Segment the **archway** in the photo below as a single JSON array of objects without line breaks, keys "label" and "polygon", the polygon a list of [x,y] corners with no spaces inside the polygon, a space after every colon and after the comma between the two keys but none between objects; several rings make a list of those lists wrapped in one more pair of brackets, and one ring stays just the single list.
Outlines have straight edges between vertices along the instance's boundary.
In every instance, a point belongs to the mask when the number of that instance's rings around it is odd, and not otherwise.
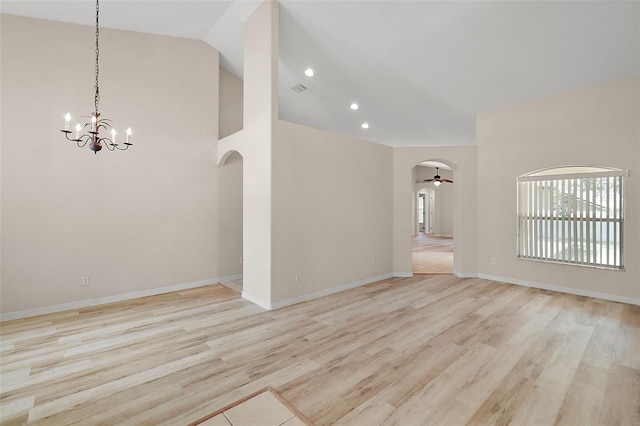
[{"label": "archway", "polygon": [[453,229],[454,225],[453,212],[454,197],[453,178],[453,167],[446,162],[438,160],[430,160],[421,162],[414,167],[412,172],[414,183],[412,197],[412,274],[453,274],[454,250]]},{"label": "archway", "polygon": [[218,200],[219,210],[218,225],[219,233],[218,254],[220,271],[225,285],[237,291],[242,294],[243,257],[243,156],[236,151],[231,151],[221,160],[219,168],[219,187]]}]

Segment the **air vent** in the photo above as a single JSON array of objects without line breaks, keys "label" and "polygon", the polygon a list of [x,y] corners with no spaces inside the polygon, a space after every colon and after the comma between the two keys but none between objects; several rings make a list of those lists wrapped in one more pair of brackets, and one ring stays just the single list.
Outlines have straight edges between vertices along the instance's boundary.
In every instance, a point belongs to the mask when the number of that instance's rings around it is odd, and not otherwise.
[{"label": "air vent", "polygon": [[308,89],[307,88],[307,87],[301,84],[297,84],[297,85],[292,87],[292,91],[293,90],[298,93],[300,93]]}]

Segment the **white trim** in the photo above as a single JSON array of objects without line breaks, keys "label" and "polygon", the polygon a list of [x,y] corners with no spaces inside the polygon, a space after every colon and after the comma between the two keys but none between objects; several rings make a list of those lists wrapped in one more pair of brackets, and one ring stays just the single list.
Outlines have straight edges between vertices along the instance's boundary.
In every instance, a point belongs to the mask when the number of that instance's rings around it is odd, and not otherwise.
[{"label": "white trim", "polygon": [[242,278],[242,274],[206,280],[179,284],[163,287],[116,295],[78,301],[63,304],[48,306],[27,310],[0,314],[0,321],[4,321],[29,317],[46,314],[100,305],[127,300],[156,295],[200,287],[213,284],[220,283]]},{"label": "white trim", "polygon": [[453,273],[456,277],[461,278],[476,278],[479,276],[475,273],[468,273],[456,271],[454,269]]},{"label": "white trim", "polygon": [[[29,310],[0,314],[0,321],[4,321],[29,317],[39,315],[94,306],[110,303],[194,288],[241,279],[243,275],[239,274],[212,279],[193,282],[99,298],[43,307]],[[640,298],[635,298],[572,288],[539,283],[511,278],[479,273],[479,274],[454,271],[454,275],[460,278],[478,278],[510,284],[542,289],[636,305],[640,305]],[[412,272],[394,272],[337,286],[272,304],[263,301],[243,291],[241,297],[267,310],[273,310],[355,288],[364,285],[394,277],[405,278],[413,277]]]},{"label": "white trim", "polygon": [[236,275],[232,275],[219,278],[217,282],[222,283],[228,282],[230,281],[243,279],[243,274],[238,274]]},{"label": "white trim", "polygon": [[284,307],[311,300],[358,287],[386,279],[392,278],[395,275],[390,273],[345,284],[340,285],[301,296],[270,304],[271,310],[279,309]]},{"label": "white trim", "polygon": [[243,289],[241,296],[245,299],[254,304],[266,310],[272,310],[272,304],[264,301],[248,293],[244,290]]},{"label": "white trim", "polygon": [[613,177],[629,177],[629,170],[620,170],[622,171],[600,172],[577,173],[567,174],[560,174],[538,175],[527,175],[518,177],[518,182],[532,182],[556,180],[579,179],[590,178]]},{"label": "white trim", "polygon": [[640,305],[640,298],[635,298],[585,290],[567,287],[538,283],[529,281],[478,273],[476,276],[478,278],[512,284],[541,289],[577,295],[612,301],[636,305]]},{"label": "white trim", "polygon": [[629,170],[610,167],[591,165],[585,165],[575,166],[565,165],[562,166],[546,168],[527,173],[518,177],[518,181],[527,181],[550,180],[575,179],[595,177],[617,177],[615,176],[629,177]]}]

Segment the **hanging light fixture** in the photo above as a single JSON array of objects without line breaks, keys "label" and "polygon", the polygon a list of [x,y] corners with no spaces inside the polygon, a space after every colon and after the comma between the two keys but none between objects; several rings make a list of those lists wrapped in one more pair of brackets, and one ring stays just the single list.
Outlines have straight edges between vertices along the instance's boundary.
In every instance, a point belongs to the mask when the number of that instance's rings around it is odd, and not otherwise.
[{"label": "hanging light fixture", "polygon": [[424,182],[433,182],[433,183],[436,187],[442,185],[440,184],[444,182],[449,183],[453,183],[453,181],[449,179],[442,178],[439,174],[439,167],[435,167],[436,171],[436,174],[433,179],[425,179]]},{"label": "hanging light fixture", "polygon": [[[61,131],[69,141],[76,142],[77,146],[81,148],[89,144],[89,147],[96,155],[105,145],[109,151],[120,150],[126,150],[131,146],[130,137],[132,133],[131,128],[127,129],[125,142],[121,145],[116,143],[116,131],[111,126],[109,119],[101,118],[98,106],[100,98],[99,85],[99,0],[96,0],[95,63],[95,86],[94,111],[90,117],[90,121],[83,126],[89,129],[84,134],[82,125],[78,122],[75,127],[75,137],[71,138],[72,131],[69,128],[71,117],[70,113],[65,114],[65,128]],[[100,137],[100,131],[108,129],[111,128],[110,137]]]}]

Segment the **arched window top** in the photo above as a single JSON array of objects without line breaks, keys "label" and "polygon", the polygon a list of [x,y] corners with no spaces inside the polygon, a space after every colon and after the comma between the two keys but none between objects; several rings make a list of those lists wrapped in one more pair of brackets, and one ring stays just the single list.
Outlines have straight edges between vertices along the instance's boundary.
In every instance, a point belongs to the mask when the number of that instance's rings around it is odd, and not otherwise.
[{"label": "arched window top", "polygon": [[599,166],[562,166],[542,169],[530,172],[523,175],[518,178],[519,182],[532,181],[563,179],[593,178],[594,177],[609,177],[622,176],[627,177],[630,171],[611,167]]},{"label": "arched window top", "polygon": [[628,176],[629,171],[610,167],[592,166],[563,166],[531,172],[518,177],[518,258],[523,259],[620,270],[624,269],[623,243],[624,225],[624,178]]}]

